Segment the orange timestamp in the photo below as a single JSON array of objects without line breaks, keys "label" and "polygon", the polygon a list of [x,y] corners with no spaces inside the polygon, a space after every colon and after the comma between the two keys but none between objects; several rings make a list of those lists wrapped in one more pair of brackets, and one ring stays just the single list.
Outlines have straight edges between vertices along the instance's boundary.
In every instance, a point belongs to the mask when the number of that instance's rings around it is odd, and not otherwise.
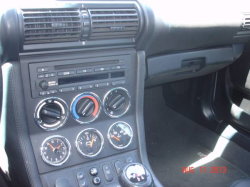
[{"label": "orange timestamp", "polygon": [[[227,173],[227,168],[223,166],[224,167],[220,167],[218,166],[216,167],[199,167],[200,174],[201,173],[223,173],[221,174]],[[193,167],[183,167],[182,169],[182,173],[195,173],[195,168]]]}]

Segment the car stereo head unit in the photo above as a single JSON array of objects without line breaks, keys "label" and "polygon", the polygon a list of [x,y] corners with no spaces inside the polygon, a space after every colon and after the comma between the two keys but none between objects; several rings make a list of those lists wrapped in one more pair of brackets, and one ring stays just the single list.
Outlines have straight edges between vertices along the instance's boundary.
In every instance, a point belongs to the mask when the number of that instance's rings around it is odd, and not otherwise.
[{"label": "car stereo head unit", "polygon": [[57,94],[62,94],[68,92],[74,92],[80,90],[98,89],[99,88],[114,86],[119,86],[125,84],[130,84],[130,68],[131,66],[129,56],[124,55],[122,56],[117,56],[97,58],[58,61],[42,63],[33,63],[29,64],[30,77],[31,81],[31,93],[33,98]]}]

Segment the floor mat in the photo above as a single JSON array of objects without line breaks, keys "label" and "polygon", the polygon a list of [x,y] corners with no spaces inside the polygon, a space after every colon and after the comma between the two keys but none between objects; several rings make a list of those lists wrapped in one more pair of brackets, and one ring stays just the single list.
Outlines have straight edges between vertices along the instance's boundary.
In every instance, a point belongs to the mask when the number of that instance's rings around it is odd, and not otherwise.
[{"label": "floor mat", "polygon": [[[158,87],[146,90],[145,97],[145,108],[144,112],[147,147],[148,155],[151,166],[156,175],[165,187],[226,187],[236,180],[247,178],[249,176],[227,161],[219,157],[206,164],[200,166],[193,170],[191,169],[192,173],[183,173],[183,167],[186,167],[207,156],[213,151],[212,145],[215,145],[219,138],[219,136],[176,112],[165,106],[162,94],[161,87]],[[206,167],[206,171],[204,174],[204,167]]]}]

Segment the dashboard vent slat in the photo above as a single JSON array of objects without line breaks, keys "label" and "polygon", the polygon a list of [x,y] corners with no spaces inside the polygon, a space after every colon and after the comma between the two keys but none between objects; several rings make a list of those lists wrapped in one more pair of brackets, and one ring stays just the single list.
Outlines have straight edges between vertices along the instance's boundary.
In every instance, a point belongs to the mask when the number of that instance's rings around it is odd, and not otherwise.
[{"label": "dashboard vent slat", "polygon": [[240,30],[247,31],[245,30],[250,30],[250,13],[244,13],[243,16],[243,22],[242,29]]},{"label": "dashboard vent slat", "polygon": [[91,33],[90,38],[91,40],[104,39],[129,38],[135,38],[135,37],[138,32],[140,24],[140,18],[137,9],[91,9],[90,8],[89,13],[91,20]]},{"label": "dashboard vent slat", "polygon": [[45,43],[60,42],[79,41],[81,32],[81,15],[79,9],[47,9],[35,10],[37,9],[31,10],[26,9],[22,10],[24,29],[24,44],[34,44]]}]

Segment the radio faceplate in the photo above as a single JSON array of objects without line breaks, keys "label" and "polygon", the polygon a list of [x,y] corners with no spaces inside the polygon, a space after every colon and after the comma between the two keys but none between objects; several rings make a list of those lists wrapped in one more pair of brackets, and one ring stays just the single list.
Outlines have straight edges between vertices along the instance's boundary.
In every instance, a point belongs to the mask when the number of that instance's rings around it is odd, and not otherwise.
[{"label": "radio faceplate", "polygon": [[70,92],[89,90],[100,88],[121,86],[125,84],[130,84],[130,76],[131,60],[129,55],[124,55],[120,56],[104,57],[81,59],[60,61],[56,61],[44,63],[33,63],[29,64],[29,68],[31,88],[31,93],[33,98],[40,97],[44,97],[53,96]]}]

